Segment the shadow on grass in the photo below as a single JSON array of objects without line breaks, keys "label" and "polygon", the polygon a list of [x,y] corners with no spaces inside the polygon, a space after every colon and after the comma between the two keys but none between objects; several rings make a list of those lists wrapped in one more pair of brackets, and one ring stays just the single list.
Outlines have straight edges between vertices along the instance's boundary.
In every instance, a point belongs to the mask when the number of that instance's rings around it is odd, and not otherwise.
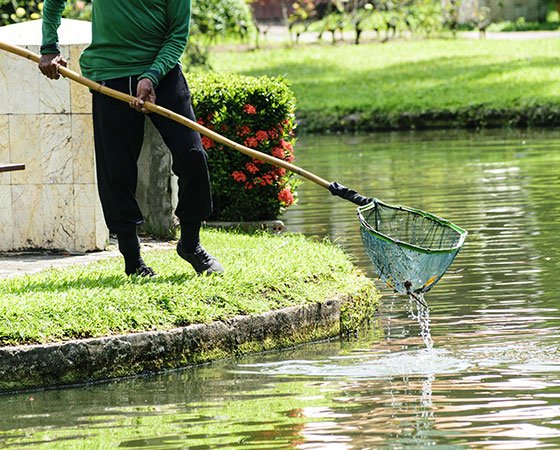
[{"label": "shadow on grass", "polygon": [[[455,108],[483,104],[493,107],[501,107],[534,100],[536,94],[540,100],[549,96],[550,89],[558,84],[557,80],[550,76],[537,77],[526,74],[528,70],[540,70],[543,74],[560,65],[560,57],[537,57],[513,59],[497,63],[489,57],[487,61],[480,62],[481,55],[469,57],[436,57],[419,61],[407,61],[372,69],[367,63],[360,65],[350,63],[342,70],[338,63],[329,62],[324,59],[306,58],[296,61],[287,61],[266,67],[266,70],[250,70],[240,72],[245,75],[257,76],[262,75],[276,76],[281,73],[288,79],[298,99],[302,111],[324,108],[333,111],[347,107],[351,109],[382,108],[391,103],[396,110],[417,109],[427,109],[435,107]],[[372,57],[377,57],[372,49]]]},{"label": "shadow on grass", "polygon": [[66,292],[76,290],[105,290],[122,289],[128,286],[145,286],[157,284],[176,285],[187,283],[199,276],[193,272],[176,274],[151,278],[145,278],[136,276],[128,277],[124,274],[106,275],[87,275],[85,276],[81,273],[65,279],[57,279],[53,274],[53,278],[38,280],[28,279],[24,278],[20,280],[12,279],[4,289],[0,289],[0,293],[3,291],[9,294],[21,294],[43,292],[47,292],[51,293],[58,292]]}]

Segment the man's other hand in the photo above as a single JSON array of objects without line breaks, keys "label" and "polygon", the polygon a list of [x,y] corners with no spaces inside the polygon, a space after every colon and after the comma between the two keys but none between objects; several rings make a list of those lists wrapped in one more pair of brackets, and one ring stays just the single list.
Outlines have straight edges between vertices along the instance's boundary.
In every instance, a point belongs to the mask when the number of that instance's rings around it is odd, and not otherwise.
[{"label": "man's other hand", "polygon": [[51,79],[60,79],[59,68],[60,66],[67,67],[67,62],[61,54],[46,54],[41,56],[38,66],[41,72],[46,76]]},{"label": "man's other hand", "polygon": [[138,80],[136,98],[130,102],[130,106],[134,109],[140,112],[145,113],[149,113],[149,111],[143,107],[145,101],[146,102],[155,103],[156,99],[155,89],[151,80],[146,78]]}]

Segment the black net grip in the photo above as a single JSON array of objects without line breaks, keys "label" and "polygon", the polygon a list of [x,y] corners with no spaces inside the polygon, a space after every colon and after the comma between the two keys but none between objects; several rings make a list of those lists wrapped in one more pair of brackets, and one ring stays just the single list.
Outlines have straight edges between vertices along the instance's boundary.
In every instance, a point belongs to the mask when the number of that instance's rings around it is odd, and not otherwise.
[{"label": "black net grip", "polygon": [[338,196],[355,204],[359,206],[364,206],[372,202],[374,199],[363,196],[356,191],[348,188],[336,182],[332,182],[328,188],[332,195]]}]

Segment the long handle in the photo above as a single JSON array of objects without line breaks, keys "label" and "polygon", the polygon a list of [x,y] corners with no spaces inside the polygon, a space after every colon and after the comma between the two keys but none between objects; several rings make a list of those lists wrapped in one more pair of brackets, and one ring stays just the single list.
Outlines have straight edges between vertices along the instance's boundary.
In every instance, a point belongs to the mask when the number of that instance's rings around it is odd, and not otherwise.
[{"label": "long handle", "polygon": [[[150,102],[144,102],[143,108],[168,118],[188,127],[213,140],[251,157],[288,170],[297,174],[327,189],[333,194],[359,205],[363,205],[368,203],[372,200],[335,182],[330,182],[310,172],[283,160],[247,147],[229,139],[179,114]],[[67,68],[60,66],[58,71],[61,75],[87,87],[92,90],[128,103],[136,98],[125,93],[109,88],[82,76]],[[38,64],[40,60],[40,56],[26,49],[0,41],[0,49],[21,56]]]},{"label": "long handle", "polygon": [[[291,171],[316,183],[323,187],[328,189],[330,182],[286,161],[250,148],[233,141],[179,114],[150,102],[145,102],[143,106],[147,110],[158,114],[168,118],[188,127],[213,140],[241,152],[251,157]],[[67,68],[60,66],[59,73],[65,77],[77,82],[87,87],[92,90],[125,102],[131,102],[135,97],[102,85],[82,76],[75,72]],[[11,53],[18,55],[38,63],[40,60],[40,56],[28,50],[9,44],[0,41],[0,48]]]}]

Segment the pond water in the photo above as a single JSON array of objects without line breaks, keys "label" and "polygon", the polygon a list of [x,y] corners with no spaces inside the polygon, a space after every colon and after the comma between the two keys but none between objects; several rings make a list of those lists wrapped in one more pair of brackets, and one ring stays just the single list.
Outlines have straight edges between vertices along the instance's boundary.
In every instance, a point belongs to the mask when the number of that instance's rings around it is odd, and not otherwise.
[{"label": "pond water", "polygon": [[[447,218],[470,231],[463,250],[442,280],[424,297],[430,308],[425,311],[407,299],[385,290],[379,318],[357,337],[344,341],[335,340],[158,375],[84,387],[0,397],[0,447],[5,448],[194,448],[299,448],[303,449],[454,448],[509,449],[560,448],[560,288],[559,273],[560,193],[560,132],[492,131],[477,133],[443,131],[346,136],[302,137],[298,144],[298,164],[316,174],[382,200],[417,207]],[[340,243],[369,275],[375,276],[362,248],[354,207],[308,181],[300,189],[300,203],[284,216],[289,229],[322,239],[326,235]]]}]

